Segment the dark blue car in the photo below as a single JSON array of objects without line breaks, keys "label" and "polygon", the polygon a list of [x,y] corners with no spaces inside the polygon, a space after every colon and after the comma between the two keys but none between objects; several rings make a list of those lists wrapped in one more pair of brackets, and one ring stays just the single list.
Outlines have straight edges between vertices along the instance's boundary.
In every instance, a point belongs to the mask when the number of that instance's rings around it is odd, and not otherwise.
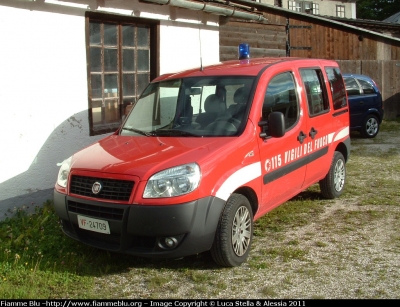
[{"label": "dark blue car", "polygon": [[344,81],[345,81],[348,98],[350,113],[350,129],[354,131],[359,131],[363,137],[372,138],[378,134],[379,128],[383,118],[384,113],[381,93],[375,81],[366,75],[354,74],[343,74]]}]

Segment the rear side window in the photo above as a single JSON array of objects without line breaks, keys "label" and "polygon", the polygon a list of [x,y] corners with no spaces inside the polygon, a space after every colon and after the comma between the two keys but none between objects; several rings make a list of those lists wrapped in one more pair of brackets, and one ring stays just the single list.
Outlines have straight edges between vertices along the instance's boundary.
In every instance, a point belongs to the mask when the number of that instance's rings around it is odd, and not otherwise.
[{"label": "rear side window", "polygon": [[333,106],[334,110],[336,110],[347,106],[347,101],[346,97],[344,81],[341,72],[339,68],[326,68],[325,70],[330,84],[330,88],[332,96],[333,102]]},{"label": "rear side window", "polygon": [[270,113],[275,112],[282,112],[285,118],[285,126],[286,130],[290,129],[297,122],[299,111],[298,113],[299,107],[297,96],[295,91],[296,87],[292,73],[288,72],[285,72],[274,77],[270,82],[267,88],[264,100],[262,112],[262,117],[267,120]]},{"label": "rear side window", "polygon": [[374,94],[376,93],[374,88],[372,84],[367,81],[358,78],[350,77],[346,77],[344,81],[345,81],[347,94],[348,96],[352,96]]},{"label": "rear side window", "polygon": [[310,117],[318,114],[325,113],[329,110],[329,102],[328,100],[323,77],[321,69],[301,69],[300,71],[303,82],[307,96]]},{"label": "rear side window", "polygon": [[358,79],[359,82],[362,88],[364,94],[374,94],[375,92],[375,91],[372,85],[368,82],[361,79]]},{"label": "rear side window", "polygon": [[351,77],[347,77],[343,80],[345,81],[347,94],[349,96],[354,96],[359,95],[361,94],[360,87],[355,78]]}]

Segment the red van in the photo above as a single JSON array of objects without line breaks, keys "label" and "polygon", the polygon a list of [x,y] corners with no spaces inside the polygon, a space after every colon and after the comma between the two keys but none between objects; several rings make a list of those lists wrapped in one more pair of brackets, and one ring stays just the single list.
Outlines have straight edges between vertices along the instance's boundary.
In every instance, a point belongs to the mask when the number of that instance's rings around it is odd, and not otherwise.
[{"label": "red van", "polygon": [[262,58],[256,59],[228,61],[217,65],[160,76],[149,84],[119,129],[113,134],[80,151],[64,161],[60,169],[54,192],[54,206],[65,234],[88,245],[107,250],[148,257],[177,258],[210,250],[214,261],[221,266],[237,266],[246,261],[251,247],[254,221],[310,186],[319,182],[322,194],[325,198],[335,198],[343,193],[346,177],[346,163],[349,157],[350,144],[349,131],[349,114],[344,83],[337,63],[331,60],[286,58]]}]

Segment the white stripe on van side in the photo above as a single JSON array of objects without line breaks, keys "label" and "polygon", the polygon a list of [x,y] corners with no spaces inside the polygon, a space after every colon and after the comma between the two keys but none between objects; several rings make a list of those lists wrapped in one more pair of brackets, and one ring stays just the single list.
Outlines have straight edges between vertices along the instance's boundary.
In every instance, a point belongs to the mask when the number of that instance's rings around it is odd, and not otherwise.
[{"label": "white stripe on van side", "polygon": [[331,144],[333,139],[334,133],[330,133],[329,135],[328,133],[328,144]]},{"label": "white stripe on van side", "polygon": [[334,141],[335,142],[349,135],[349,128],[348,126],[343,129],[335,136]]},{"label": "white stripe on van side", "polygon": [[251,181],[261,176],[261,162],[257,162],[250,165],[244,167],[232,174],[220,187],[216,193],[216,197],[220,198],[226,201],[232,193],[235,190],[246,183]]}]

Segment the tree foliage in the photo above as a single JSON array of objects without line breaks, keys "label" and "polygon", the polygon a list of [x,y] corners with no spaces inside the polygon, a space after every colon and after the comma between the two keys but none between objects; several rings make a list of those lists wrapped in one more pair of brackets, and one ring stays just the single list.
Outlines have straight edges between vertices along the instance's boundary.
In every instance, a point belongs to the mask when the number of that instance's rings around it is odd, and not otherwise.
[{"label": "tree foliage", "polygon": [[358,19],[365,19],[376,20],[381,21],[387,18],[400,11],[400,0],[357,0],[356,5],[356,13]]}]

